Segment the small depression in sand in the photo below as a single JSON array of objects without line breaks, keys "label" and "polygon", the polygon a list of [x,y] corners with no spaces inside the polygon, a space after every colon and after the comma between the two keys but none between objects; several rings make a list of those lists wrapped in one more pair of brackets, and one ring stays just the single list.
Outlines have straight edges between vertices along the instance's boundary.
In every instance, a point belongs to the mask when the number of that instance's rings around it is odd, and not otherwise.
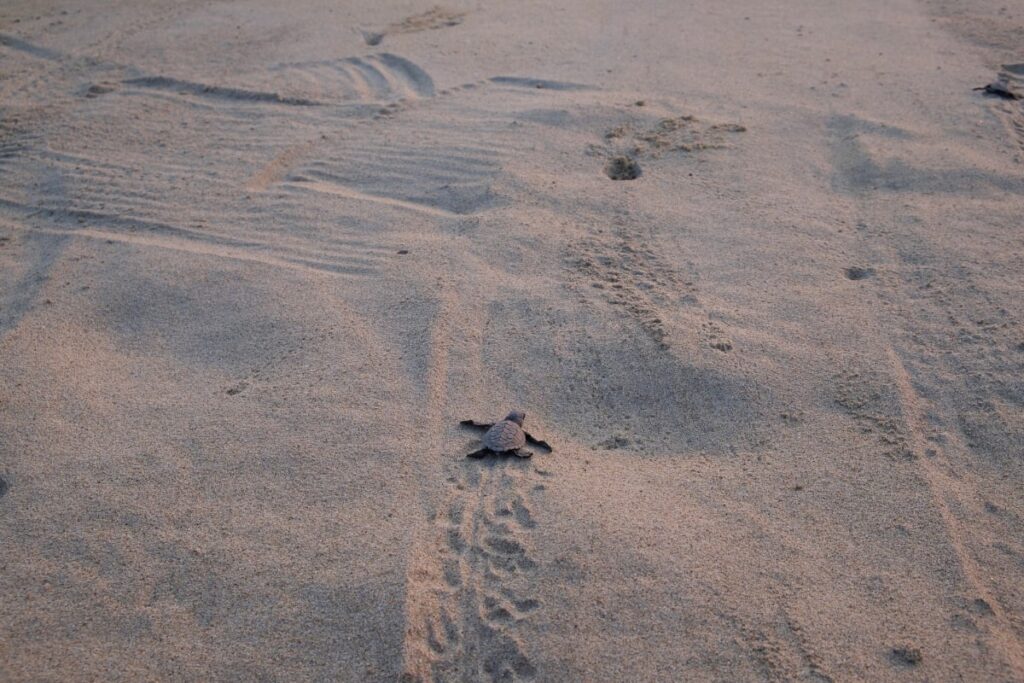
[{"label": "small depression in sand", "polygon": [[605,167],[605,172],[608,177],[613,180],[632,180],[638,178],[641,174],[641,169],[638,162],[626,156],[617,156],[608,161]]}]

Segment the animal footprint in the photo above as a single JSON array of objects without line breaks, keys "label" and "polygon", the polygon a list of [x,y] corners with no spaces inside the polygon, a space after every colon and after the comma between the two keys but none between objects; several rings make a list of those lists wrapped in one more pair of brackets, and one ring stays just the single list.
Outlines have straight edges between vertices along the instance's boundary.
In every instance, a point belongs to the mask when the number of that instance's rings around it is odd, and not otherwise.
[{"label": "animal footprint", "polygon": [[707,338],[709,346],[714,349],[723,352],[730,352],[733,348],[733,344],[725,335],[724,329],[711,320],[702,324],[702,330]]}]

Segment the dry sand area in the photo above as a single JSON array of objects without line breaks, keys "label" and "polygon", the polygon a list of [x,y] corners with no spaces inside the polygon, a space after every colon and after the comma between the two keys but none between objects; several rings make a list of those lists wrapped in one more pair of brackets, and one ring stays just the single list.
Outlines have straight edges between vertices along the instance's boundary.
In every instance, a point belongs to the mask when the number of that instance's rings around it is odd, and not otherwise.
[{"label": "dry sand area", "polygon": [[[1024,103],[971,90],[997,78],[1024,87],[1024,4],[1021,0],[705,1],[344,1],[0,0],[0,681],[1024,681]],[[527,411],[526,428],[555,446],[553,454],[466,460],[480,438],[458,421],[498,419],[514,407]]]}]

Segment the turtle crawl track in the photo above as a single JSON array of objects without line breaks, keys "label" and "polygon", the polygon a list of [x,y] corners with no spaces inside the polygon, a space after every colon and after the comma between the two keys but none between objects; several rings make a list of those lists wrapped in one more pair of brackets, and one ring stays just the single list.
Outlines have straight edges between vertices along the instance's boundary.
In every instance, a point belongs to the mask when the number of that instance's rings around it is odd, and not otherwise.
[{"label": "turtle crawl track", "polygon": [[537,567],[529,537],[537,525],[531,510],[531,496],[544,488],[532,466],[524,461],[497,460],[466,466],[448,480],[449,489],[434,521],[432,542],[425,548],[415,571],[409,573],[409,592],[420,594],[414,610],[408,614],[403,681],[533,681],[537,670],[528,655],[528,649],[520,631],[523,624],[541,604],[534,593],[533,576]]}]

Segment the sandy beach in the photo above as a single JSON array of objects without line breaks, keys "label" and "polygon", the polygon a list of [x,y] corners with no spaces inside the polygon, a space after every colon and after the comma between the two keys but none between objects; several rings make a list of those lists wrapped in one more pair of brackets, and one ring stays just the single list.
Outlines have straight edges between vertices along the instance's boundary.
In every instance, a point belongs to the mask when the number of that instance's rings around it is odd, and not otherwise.
[{"label": "sandy beach", "polygon": [[[505,2],[97,0],[2,0],[0,21],[0,681],[989,681],[1024,682],[1024,99],[1024,7],[1024,1],[703,2],[587,0]],[[460,420],[497,421],[515,407],[554,452],[466,459],[481,439]],[[1009,96],[976,90],[1001,78]]]}]

